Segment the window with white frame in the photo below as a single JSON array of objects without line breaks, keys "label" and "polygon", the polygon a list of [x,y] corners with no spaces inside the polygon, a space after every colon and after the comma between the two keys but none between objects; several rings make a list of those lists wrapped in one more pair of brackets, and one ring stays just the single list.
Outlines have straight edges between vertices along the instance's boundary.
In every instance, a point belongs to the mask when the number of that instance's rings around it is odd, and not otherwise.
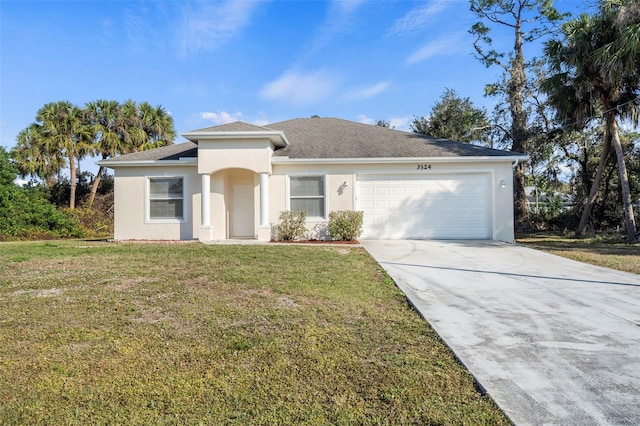
[{"label": "window with white frame", "polygon": [[184,198],[183,189],[183,177],[149,177],[149,219],[154,220],[182,220],[184,216],[184,207],[183,202]]},{"label": "window with white frame", "polygon": [[290,179],[290,211],[306,211],[307,217],[320,217],[324,218],[325,214],[325,191],[324,176],[292,176]]}]

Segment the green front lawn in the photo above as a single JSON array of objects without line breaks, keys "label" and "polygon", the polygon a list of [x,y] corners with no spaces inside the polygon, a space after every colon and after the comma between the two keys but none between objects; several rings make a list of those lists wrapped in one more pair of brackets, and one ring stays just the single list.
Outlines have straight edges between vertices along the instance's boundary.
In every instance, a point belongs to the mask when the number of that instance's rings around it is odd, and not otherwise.
[{"label": "green front lawn", "polygon": [[640,274],[640,244],[628,244],[619,236],[580,238],[558,234],[522,234],[517,237],[517,243],[532,248],[548,252],[556,255],[591,264],[633,273]]},{"label": "green front lawn", "polygon": [[510,424],[489,397],[478,394],[470,374],[461,367],[435,333],[408,305],[403,295],[363,249],[354,247],[262,246],[206,246],[198,244],[120,244],[78,241],[0,244],[0,424],[421,424]]}]

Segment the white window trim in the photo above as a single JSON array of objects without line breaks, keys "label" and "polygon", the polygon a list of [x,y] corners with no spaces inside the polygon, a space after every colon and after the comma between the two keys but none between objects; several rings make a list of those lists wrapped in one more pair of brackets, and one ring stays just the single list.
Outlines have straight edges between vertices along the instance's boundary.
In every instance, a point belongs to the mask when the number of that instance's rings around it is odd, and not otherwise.
[{"label": "white window trim", "polygon": [[322,222],[327,220],[328,216],[328,196],[327,189],[328,179],[328,175],[324,173],[291,173],[286,176],[286,189],[285,193],[286,197],[286,206],[287,210],[291,210],[291,177],[320,177],[323,179],[324,201],[324,216],[307,216],[306,221],[311,223],[318,222]]},{"label": "white window trim", "polygon": [[[145,176],[145,223],[156,224],[161,224],[186,223],[188,215],[187,200],[187,179],[186,175],[178,174],[169,174],[165,175],[149,175]],[[150,215],[150,204],[151,200],[150,197],[151,193],[150,188],[150,183],[151,179],[171,179],[174,178],[181,178],[183,183],[183,192],[182,196],[183,204],[182,219],[153,219]]]}]

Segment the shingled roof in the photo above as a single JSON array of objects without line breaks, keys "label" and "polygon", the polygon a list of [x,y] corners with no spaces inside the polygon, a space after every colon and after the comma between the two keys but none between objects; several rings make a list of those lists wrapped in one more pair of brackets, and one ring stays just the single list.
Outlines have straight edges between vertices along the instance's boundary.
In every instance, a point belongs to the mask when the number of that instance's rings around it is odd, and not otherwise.
[{"label": "shingled roof", "polygon": [[197,158],[197,145],[192,142],[184,142],[186,143],[174,144],[150,150],[133,153],[111,158],[107,160],[102,160],[106,163],[126,161],[154,161],[163,160],[167,161],[172,160],[178,160],[181,158]]},{"label": "shingled roof", "polygon": [[[282,131],[286,136],[289,145],[274,152],[274,156],[296,159],[397,158],[478,157],[505,157],[522,156],[514,152],[487,148],[451,140],[422,135],[340,119],[315,117],[294,119],[265,126],[258,126],[238,121],[232,123],[195,130],[190,133],[262,132]],[[174,160],[187,157],[197,157],[197,143],[187,142],[146,151],[125,155],[107,160],[104,163],[124,161],[143,161]]]},{"label": "shingled roof", "polygon": [[455,141],[427,136],[334,118],[316,118],[295,119],[267,125],[269,129],[284,131],[290,143],[289,146],[273,154],[277,156],[286,156],[297,159],[310,158],[394,158],[411,157],[415,158],[426,157],[493,156],[498,157],[520,155],[513,152],[492,149]]}]

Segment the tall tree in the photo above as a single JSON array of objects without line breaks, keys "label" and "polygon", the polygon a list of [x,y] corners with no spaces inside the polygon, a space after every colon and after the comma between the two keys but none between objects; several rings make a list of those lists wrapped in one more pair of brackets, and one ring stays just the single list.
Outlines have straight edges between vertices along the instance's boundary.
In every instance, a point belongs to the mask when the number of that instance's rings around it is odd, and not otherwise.
[{"label": "tall tree", "polygon": [[474,106],[469,98],[460,98],[454,90],[447,88],[440,99],[433,107],[428,117],[415,118],[410,126],[414,133],[423,134],[469,143],[474,142],[487,144],[491,127],[485,110]]},{"label": "tall tree", "polygon": [[89,148],[90,131],[83,121],[80,109],[66,100],[44,105],[36,114],[36,121],[39,126],[39,131],[41,138],[41,142],[48,152],[57,152],[66,157],[69,163],[71,191],[69,209],[75,209],[76,179],[76,161]]},{"label": "tall tree", "polygon": [[573,91],[577,101],[588,105],[596,101],[600,104],[603,111],[607,131],[604,142],[599,166],[578,231],[582,233],[600,183],[610,145],[614,147],[617,160],[627,237],[628,242],[636,241],[636,227],[628,175],[622,145],[620,139],[618,118],[628,119],[637,127],[640,110],[637,102],[640,97],[640,17],[640,7],[635,0],[606,0],[601,3],[598,12],[592,16],[584,14],[562,26],[562,40],[553,40],[547,43],[546,50],[554,73],[549,79],[548,87],[561,112],[563,107],[558,96],[553,96],[554,91],[561,93]]},{"label": "tall tree", "polygon": [[0,145],[0,187],[13,185],[17,174],[19,173],[18,169],[14,163],[10,161],[10,155],[6,151],[4,147]]},{"label": "tall tree", "polygon": [[40,125],[34,123],[22,130],[17,137],[17,145],[11,150],[11,156],[16,162],[19,174],[24,178],[31,176],[37,176],[44,180],[48,188],[52,187],[56,178],[64,167],[66,167],[66,161],[59,153],[57,149],[51,150],[49,146],[45,145],[42,138]]},{"label": "tall tree", "polygon": [[[100,156],[105,159],[115,155],[130,153],[158,147],[173,143],[175,133],[172,116],[161,106],[154,107],[145,101],[138,105],[131,99],[120,105],[117,101],[99,100],[87,103],[83,111],[66,101],[45,104],[37,113],[36,121],[18,135],[16,146],[12,152],[22,174],[38,176],[46,182],[48,187],[52,187],[55,175],[65,166],[65,157],[69,164],[71,193],[70,208],[75,208],[75,197],[78,174],[76,165],[87,155]],[[93,200],[105,170],[101,167],[93,183],[89,203]]]},{"label": "tall tree", "polygon": [[[130,99],[122,105],[115,101],[99,100],[87,103],[84,112],[85,118],[92,127],[95,134],[94,152],[103,159],[122,154],[150,149],[173,143],[175,132],[172,118],[163,107],[159,106],[154,107],[147,102],[143,102],[138,105]],[[105,169],[101,166],[93,183],[88,203],[92,204]]]},{"label": "tall tree", "polygon": [[[527,139],[529,135],[527,111],[524,106],[525,91],[527,76],[527,63],[525,59],[524,45],[548,34],[553,29],[553,24],[564,17],[553,6],[552,0],[470,0],[470,9],[480,19],[472,27],[470,31],[475,37],[474,46],[477,58],[488,67],[499,66],[506,75],[506,86],[503,90],[509,105],[511,122],[509,130],[510,150],[526,153]],[[514,207],[516,223],[520,227],[528,223],[528,210],[525,189],[525,164],[521,162],[516,166],[514,180]],[[506,52],[499,52],[492,48],[491,25],[513,31],[513,50]],[[497,94],[495,85],[488,85],[487,94]]]},{"label": "tall tree", "polygon": [[133,151],[140,151],[159,147],[172,144],[175,137],[175,132],[172,118],[166,110],[161,106],[153,106],[147,102],[141,102],[137,108],[137,116],[144,134],[141,140],[137,140],[138,144],[134,147]]},{"label": "tall tree", "polygon": [[[131,139],[129,135],[131,128],[137,126],[137,121],[136,117],[127,117],[123,112],[121,106],[117,101],[101,99],[87,103],[83,112],[85,121],[91,126],[95,137],[93,146],[94,154],[100,156],[103,160],[127,151],[127,146],[126,141]],[[106,168],[100,166],[92,185],[88,203],[91,207],[105,169]]]}]

